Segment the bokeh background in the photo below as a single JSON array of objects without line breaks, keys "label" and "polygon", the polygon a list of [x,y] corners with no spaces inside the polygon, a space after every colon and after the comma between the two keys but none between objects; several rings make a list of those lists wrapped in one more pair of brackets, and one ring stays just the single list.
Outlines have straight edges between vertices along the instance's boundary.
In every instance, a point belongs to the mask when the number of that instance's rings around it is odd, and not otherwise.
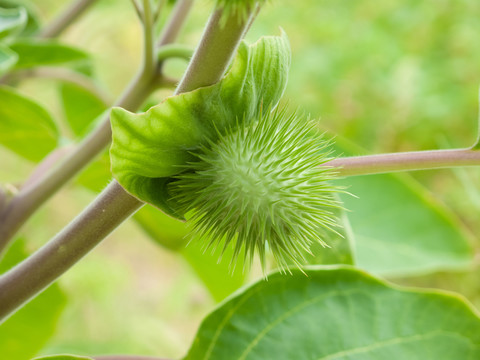
[{"label": "bokeh background", "polygon": [[[480,80],[480,49],[477,44],[480,31],[480,2],[473,0],[376,1],[370,0],[343,1],[331,0],[274,0],[264,7],[247,36],[247,41],[254,41],[262,35],[280,34],[280,26],[288,35],[291,42],[293,59],[285,101],[319,119],[319,126],[329,134],[353,143],[368,153],[467,147],[476,140],[478,123],[478,92]],[[202,319],[226,293],[214,296],[207,290],[188,258],[157,244],[134,221],[128,221],[58,281],[64,305],[58,312],[58,325],[48,327],[54,334],[42,350],[43,354],[67,352],[80,354],[131,353],[177,358],[185,354]],[[141,27],[129,1],[100,0],[60,36],[62,41],[91,53],[98,83],[114,100],[135,74],[141,59]],[[480,170],[472,168],[415,172],[410,175],[429,191],[430,196],[453,212],[464,230],[471,235],[473,249],[478,247],[475,234],[480,234]],[[72,183],[61,191],[30,220],[20,235],[28,252],[38,248],[65,225],[95,197],[95,193]],[[455,290],[480,307],[479,268],[475,263],[467,269],[450,272],[435,271],[421,276],[395,277],[397,283]],[[62,121],[65,115],[59,100],[57,83],[43,79],[31,79],[18,84],[19,89],[44,105],[56,118],[68,137],[69,133]],[[0,147],[0,182],[16,184],[26,178],[34,165]],[[213,4],[213,0],[198,0],[178,41],[195,47]],[[67,3],[58,0],[24,1],[37,9],[40,19],[46,23],[60,12]],[[175,241],[186,233],[181,224],[166,220],[157,227]],[[213,266],[209,268],[229,292],[238,286],[239,281]],[[167,73],[179,78],[186,65],[182,60],[171,60],[167,65]],[[152,96],[150,103],[158,102],[170,92],[163,90]],[[262,276],[254,267],[246,282]],[[23,333],[42,326],[25,323]]]}]

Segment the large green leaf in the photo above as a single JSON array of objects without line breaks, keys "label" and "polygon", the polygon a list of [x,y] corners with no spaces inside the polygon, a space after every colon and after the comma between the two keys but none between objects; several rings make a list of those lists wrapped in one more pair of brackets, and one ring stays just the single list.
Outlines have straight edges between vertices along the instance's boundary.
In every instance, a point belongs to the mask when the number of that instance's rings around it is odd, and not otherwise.
[{"label": "large green leaf", "polygon": [[0,6],[0,40],[13,36],[19,33],[24,27],[27,21],[27,12],[23,7],[19,7],[10,9],[2,8]]},{"label": "large green leaf", "polygon": [[459,269],[471,265],[474,256],[469,235],[451,212],[411,178],[406,175],[392,174],[351,177],[342,180],[342,184],[348,187],[348,191],[358,197],[343,196],[344,206],[350,210],[349,216],[356,241],[356,264],[360,267],[378,274],[393,276],[415,275],[443,269]]},{"label": "large green leaf", "polygon": [[[44,347],[47,342],[54,334],[59,317],[66,303],[66,297],[60,289],[58,285],[54,284],[24,306],[2,324],[0,326],[0,358],[11,360],[27,360],[34,356]],[[0,263],[0,273],[2,273],[21,260],[27,255],[24,248],[25,242],[19,238],[11,246]]]},{"label": "large green leaf", "polygon": [[99,98],[85,89],[73,84],[65,84],[67,83],[61,85],[60,91],[62,100],[62,104],[66,120],[76,136],[80,136],[85,134],[90,125],[107,107],[103,100]]},{"label": "large green leaf", "polygon": [[39,161],[47,154],[57,146],[58,135],[58,131],[52,118],[48,112],[40,105],[11,88],[4,86],[0,86],[0,143],[20,155],[32,161]]},{"label": "large green leaf", "polygon": [[285,88],[290,62],[290,47],[285,35],[280,37],[265,37],[252,45],[241,44],[236,57],[227,75],[217,84],[168,98],[164,101],[143,114],[134,114],[120,108],[113,108],[111,115],[113,138],[111,149],[112,171],[114,176],[127,191],[142,200],[158,207],[173,216],[183,217],[172,208],[172,204],[168,202],[170,197],[165,190],[171,176],[179,173],[187,162],[192,159],[191,151],[214,140],[227,129],[235,127],[241,122],[249,122],[255,120],[262,107],[268,109],[277,104]]},{"label": "large green leaf", "polygon": [[10,45],[10,48],[18,54],[19,58],[15,66],[16,69],[21,69],[42,66],[48,66],[67,65],[81,63],[89,60],[89,55],[83,51],[71,46],[65,45],[52,40],[47,40],[23,39],[15,42]]},{"label": "large green leaf", "polygon": [[0,76],[2,75],[10,69],[16,62],[18,58],[17,54],[7,47],[0,45]]},{"label": "large green leaf", "polygon": [[267,280],[258,282],[224,303],[204,320],[189,352],[185,359],[194,360],[255,360],[309,359],[324,360],[374,360],[397,359],[420,360],[472,360],[480,358],[480,319],[473,309],[459,297],[437,291],[415,291],[390,285],[356,269],[344,267],[308,269],[305,275],[295,269],[292,276],[276,274],[270,276]]}]

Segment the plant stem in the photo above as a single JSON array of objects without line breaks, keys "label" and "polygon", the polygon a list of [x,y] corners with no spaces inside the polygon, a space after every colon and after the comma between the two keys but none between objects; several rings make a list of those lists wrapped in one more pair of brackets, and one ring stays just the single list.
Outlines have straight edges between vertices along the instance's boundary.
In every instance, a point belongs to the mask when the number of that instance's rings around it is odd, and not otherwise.
[{"label": "plant stem", "polygon": [[[58,165],[50,169],[35,181],[31,181],[16,194],[0,214],[0,252],[5,249],[11,239],[19,229],[36,210],[104,149],[110,141],[111,137],[111,131],[108,114],[105,118],[99,127],[85,138],[76,148],[76,149],[62,159]],[[135,110],[140,106],[151,91],[152,84],[147,84],[142,80],[144,76],[138,76],[131,84],[117,103],[117,105],[131,110]]]},{"label": "plant stem", "polygon": [[61,33],[81,15],[83,14],[86,9],[97,0],[77,0],[72,3],[57,17],[47,26],[43,29],[39,35],[39,37],[44,38],[50,38],[58,36]]},{"label": "plant stem", "polygon": [[97,200],[93,203],[55,237],[37,252],[5,274],[0,277],[0,319],[4,318],[13,311],[57,279],[59,274],[62,274],[93,248],[106,236],[140,207],[143,204],[126,193],[118,183],[113,182],[103,191]]},{"label": "plant stem", "polygon": [[351,176],[364,175],[402,171],[408,171],[447,168],[461,166],[476,166],[480,165],[480,151],[469,149],[454,149],[450,150],[438,150],[411,152],[385,154],[361,156],[338,158],[327,163],[324,165],[338,168],[339,176]]},{"label": "plant stem", "polygon": [[[222,18],[224,15],[222,9],[218,9],[213,13],[208,22],[205,32],[176,91],[175,94],[191,91],[197,88],[211,85],[219,81],[223,75],[235,52],[240,41],[243,37],[248,24],[250,16],[245,18],[235,15],[225,22]],[[218,69],[224,69],[220,73]]]},{"label": "plant stem", "polygon": [[[0,277],[0,322],[29,300],[48,286],[85,255],[120,224],[141,207],[143,203],[130,195],[114,180],[96,199],[92,204],[88,207],[71,223],[55,237],[35,253]],[[227,32],[232,31],[243,35],[244,30],[232,25],[238,24],[238,18],[237,14],[232,14],[226,19],[224,28],[219,25],[221,10],[217,10],[208,23],[199,46],[187,70],[192,66],[198,69],[198,63],[211,59],[211,52],[217,50],[219,45],[216,41],[205,41],[205,39],[219,39],[210,32],[222,31]],[[219,51],[216,55],[224,59],[213,63],[206,63],[211,79],[206,78],[203,74],[195,74],[190,72],[190,76],[184,78],[179,87],[183,89],[191,89],[190,81],[196,84],[201,83],[213,83],[223,75],[233,54],[231,52],[235,51],[237,45],[225,44],[229,51]],[[227,37],[238,43],[242,35]],[[244,22],[245,29],[249,22]],[[204,60],[197,53],[203,54]],[[61,168],[58,176],[62,176]],[[223,65],[214,69],[214,66]]]},{"label": "plant stem", "polygon": [[[46,172],[37,173],[38,178],[34,181],[29,181],[28,186],[23,187],[0,211],[0,254],[4,250],[16,233],[35,211],[102,151],[109,143],[111,139],[111,132],[109,115],[107,114],[97,129],[83,139],[81,143],[55,167],[51,168]],[[169,79],[157,74],[158,66],[153,69],[146,67],[144,62],[141,70],[114,105],[133,111],[137,109],[156,86],[161,84],[170,85]],[[191,0],[180,0],[172,15],[173,19],[166,26],[172,26],[172,30],[166,30],[161,42],[164,46],[170,41],[174,41],[180,30],[182,23],[186,18],[191,6]],[[144,42],[150,44],[150,39]],[[144,40],[149,36],[145,35]]]},{"label": "plant stem", "polygon": [[175,44],[168,44],[170,45],[165,45],[159,48],[157,54],[157,61],[163,61],[169,58],[178,58],[188,60],[192,57],[193,53],[193,49],[187,45]]},{"label": "plant stem", "polygon": [[12,72],[3,77],[1,81],[3,83],[9,83],[16,80],[35,77],[53,79],[74,84],[86,90],[94,95],[104,102],[104,104],[111,104],[111,100],[108,94],[107,94],[93,82],[91,78],[66,68],[54,67],[37,67],[37,68],[18,70]]}]

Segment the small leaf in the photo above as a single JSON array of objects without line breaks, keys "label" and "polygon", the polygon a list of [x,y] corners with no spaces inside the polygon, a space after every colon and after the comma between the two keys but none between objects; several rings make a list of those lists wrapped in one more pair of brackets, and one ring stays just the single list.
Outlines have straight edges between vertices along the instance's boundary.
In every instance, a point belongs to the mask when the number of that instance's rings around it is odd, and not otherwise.
[{"label": "small leaf", "polygon": [[[27,360],[36,355],[45,345],[50,338],[54,335],[59,318],[66,303],[66,297],[57,284],[53,284],[34,299],[27,303],[18,311],[0,325],[0,359],[17,360]],[[10,247],[0,263],[0,273],[2,273],[26,257],[25,242],[23,239],[17,239]]]},{"label": "small leaf", "polygon": [[15,66],[16,69],[22,69],[40,66],[47,66],[66,65],[89,61],[89,55],[83,51],[71,46],[65,45],[52,40],[43,40],[25,39],[23,40],[19,40],[11,44],[9,47],[19,55],[19,59]]},{"label": "small leaf", "polygon": [[57,146],[58,132],[55,123],[49,113],[40,105],[11,88],[4,86],[0,86],[0,143],[16,153],[32,161],[39,161],[47,154]]},{"label": "small leaf", "polygon": [[13,51],[7,47],[0,45],[0,76],[7,72],[10,69],[14,66],[18,59],[18,55]]},{"label": "small leaf", "polygon": [[276,273],[246,289],[230,299],[208,316],[201,325],[186,360],[270,360],[310,359],[323,360],[375,360],[396,359],[425,360],[480,359],[480,319],[475,311],[460,297],[438,291],[416,291],[390,285],[356,269],[346,267],[310,268],[303,273],[294,269],[292,277]]},{"label": "small leaf", "polygon": [[81,356],[69,355],[48,355],[50,356],[46,356],[38,357],[31,360],[94,360],[93,358]]},{"label": "small leaf", "polygon": [[166,190],[170,177],[181,171],[181,167],[192,159],[191,151],[217,137],[219,133],[234,127],[243,121],[248,122],[254,120],[262,107],[266,109],[277,104],[285,88],[290,64],[290,49],[286,36],[280,37],[265,37],[252,45],[241,44],[234,62],[226,76],[217,84],[168,98],[163,102],[142,114],[134,114],[119,108],[113,108],[111,115],[113,140],[110,152],[112,161],[112,171],[114,176],[126,190],[143,201],[153,204],[173,216],[183,217],[170,207]]},{"label": "small leaf", "polygon": [[12,37],[21,32],[25,25],[27,21],[27,12],[23,7],[19,7],[10,9],[0,8],[0,40],[3,40],[8,37]]},{"label": "small leaf", "polygon": [[75,135],[81,136],[85,134],[87,130],[94,120],[107,109],[106,104],[96,96],[88,91],[80,87],[73,84],[62,84],[60,90],[65,117],[70,127],[73,131]]}]

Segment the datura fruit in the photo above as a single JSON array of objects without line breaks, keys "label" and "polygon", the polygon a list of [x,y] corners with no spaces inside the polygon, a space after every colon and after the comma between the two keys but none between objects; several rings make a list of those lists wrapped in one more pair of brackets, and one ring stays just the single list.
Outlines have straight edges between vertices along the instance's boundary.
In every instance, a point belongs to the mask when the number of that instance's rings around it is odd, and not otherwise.
[{"label": "datura fruit", "polygon": [[111,117],[113,140],[110,152],[113,175],[129,193],[179,219],[190,219],[196,232],[209,238],[208,245],[213,246],[234,244],[234,260],[243,252],[250,262],[257,252],[264,267],[266,250],[271,251],[280,267],[284,268],[293,263],[300,267],[313,242],[325,245],[322,235],[336,227],[336,215],[341,205],[333,194],[339,190],[330,183],[336,171],[324,165],[329,159],[328,144],[317,131],[313,123],[301,116],[291,115],[277,106],[286,85],[290,60],[290,50],[287,37],[283,34],[278,37],[264,37],[252,45],[241,44],[234,62],[223,79],[216,84],[171,97],[142,114],[134,114],[119,108],[112,109]]}]

